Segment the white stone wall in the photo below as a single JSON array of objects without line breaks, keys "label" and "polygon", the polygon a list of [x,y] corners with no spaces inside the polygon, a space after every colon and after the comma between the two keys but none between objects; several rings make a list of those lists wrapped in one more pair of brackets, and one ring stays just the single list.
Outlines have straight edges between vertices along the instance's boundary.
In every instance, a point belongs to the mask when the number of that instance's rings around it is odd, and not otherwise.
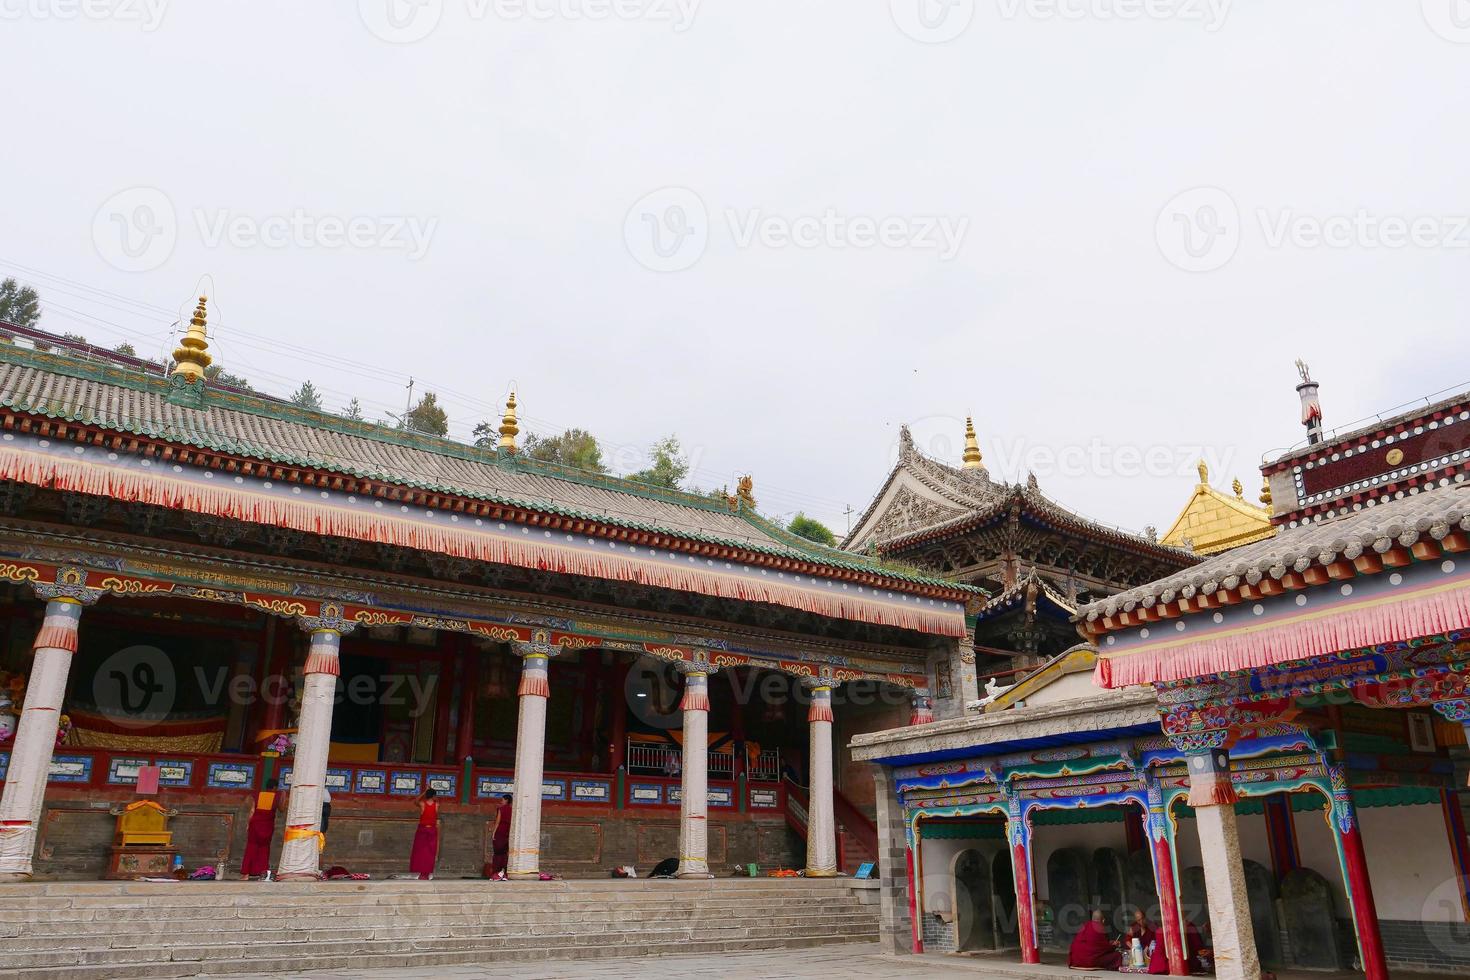
[{"label": "white stone wall", "polygon": [[1441,922],[1463,922],[1463,917],[1453,881],[1453,861],[1441,805],[1425,805],[1366,808],[1358,811],[1377,912],[1380,919]]}]

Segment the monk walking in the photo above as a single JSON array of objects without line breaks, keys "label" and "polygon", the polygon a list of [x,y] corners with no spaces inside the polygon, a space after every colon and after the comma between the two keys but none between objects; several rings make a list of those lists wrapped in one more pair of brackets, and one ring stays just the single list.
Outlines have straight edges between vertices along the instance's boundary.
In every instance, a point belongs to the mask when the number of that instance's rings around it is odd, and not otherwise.
[{"label": "monk walking", "polygon": [[431,787],[426,788],[418,800],[420,816],[412,848],[409,868],[410,872],[418,875],[421,880],[431,880],[436,866],[439,850],[439,816],[435,790]]},{"label": "monk walking", "polygon": [[489,877],[496,880],[504,879],[508,861],[509,842],[512,811],[512,802],[509,796],[501,797],[501,804],[497,810],[496,819],[492,836],[492,858]]},{"label": "monk walking", "polygon": [[273,778],[267,781],[263,790],[257,795],[255,807],[248,821],[246,845],[241,865],[241,874],[247,880],[267,875],[269,871],[272,845],[276,821],[277,796],[277,781]]}]

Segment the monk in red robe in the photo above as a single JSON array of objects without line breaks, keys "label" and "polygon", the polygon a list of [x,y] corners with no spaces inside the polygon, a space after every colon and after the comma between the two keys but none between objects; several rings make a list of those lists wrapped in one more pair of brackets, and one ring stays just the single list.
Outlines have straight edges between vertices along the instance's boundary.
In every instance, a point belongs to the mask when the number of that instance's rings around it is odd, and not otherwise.
[{"label": "monk in red robe", "polygon": [[1068,967],[1117,971],[1122,963],[1122,956],[1106,929],[1104,916],[1101,910],[1096,910],[1073,941],[1069,949]]},{"label": "monk in red robe", "polygon": [[510,797],[503,797],[501,804],[497,811],[496,820],[492,837],[491,877],[496,879],[504,877],[508,862],[509,838],[512,813],[512,802]]},{"label": "monk in red robe", "polygon": [[[1202,934],[1197,926],[1186,919],[1184,925],[1185,965],[1185,973],[1191,975],[1203,972],[1203,966],[1199,959],[1199,953],[1204,947]],[[1159,933],[1154,951],[1150,959],[1149,975],[1169,975],[1169,966],[1163,936]]]},{"label": "monk in red robe", "polygon": [[431,880],[436,867],[439,849],[439,823],[438,806],[435,789],[427,788],[418,800],[420,816],[413,843],[409,866],[410,872],[418,875],[421,880]]},{"label": "monk in red robe", "polygon": [[278,794],[276,779],[270,779],[257,797],[256,804],[248,821],[246,845],[241,865],[241,875],[248,880],[266,875],[269,870],[272,844],[275,827]]}]

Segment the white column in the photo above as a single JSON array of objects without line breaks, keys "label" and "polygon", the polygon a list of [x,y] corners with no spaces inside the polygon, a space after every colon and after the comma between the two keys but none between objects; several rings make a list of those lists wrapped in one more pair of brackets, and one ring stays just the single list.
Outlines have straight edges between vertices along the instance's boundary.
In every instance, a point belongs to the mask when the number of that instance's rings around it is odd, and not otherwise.
[{"label": "white column", "polygon": [[43,624],[35,641],[33,662],[0,803],[0,879],[30,878],[32,862],[59,723],[70,663],[77,648],[77,628],[84,604],[76,598],[53,598],[47,604]]},{"label": "white column", "polygon": [[540,829],[543,786],[546,713],[550,691],[548,677],[549,653],[532,648],[528,645],[516,644],[516,651],[523,659],[522,675],[518,691],[518,719],[512,814],[506,876],[511,879],[538,879],[540,872]]},{"label": "white column", "polygon": [[836,832],[833,798],[832,693],[830,686],[813,687],[808,717],[810,732],[809,755],[809,796],[807,838],[807,877],[835,877],[839,872],[837,865]]},{"label": "white column", "polygon": [[320,853],[325,843],[320,827],[322,801],[329,755],[336,682],[340,672],[339,653],[342,633],[338,628],[313,628],[304,674],[303,689],[291,775],[284,842],[281,851],[278,876],[281,880],[320,878]]},{"label": "white column", "polygon": [[1231,781],[1228,753],[1223,747],[1189,754],[1190,805],[1194,807],[1202,852],[1210,917],[1211,941],[1215,956],[1215,976],[1221,980],[1257,980],[1261,973],[1254,937],[1244,876],[1234,804],[1238,800]]},{"label": "white column", "polygon": [[702,664],[698,670],[685,670],[685,688],[680,707],[683,714],[679,863],[676,876],[680,878],[711,878],[708,861],[708,675],[714,669]]}]

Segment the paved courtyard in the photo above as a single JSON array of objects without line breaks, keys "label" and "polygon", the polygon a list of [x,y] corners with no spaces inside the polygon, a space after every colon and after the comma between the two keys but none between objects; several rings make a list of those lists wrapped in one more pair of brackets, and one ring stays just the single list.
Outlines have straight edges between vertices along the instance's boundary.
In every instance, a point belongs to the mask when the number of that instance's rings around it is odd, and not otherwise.
[{"label": "paved courtyard", "polygon": [[[977,980],[981,978],[1065,978],[1072,980],[1100,980],[1118,973],[1071,971],[1060,965],[1021,966],[1012,960],[931,955],[898,958],[884,955],[876,942],[751,953],[611,959],[474,966],[450,966],[373,970],[319,971],[248,976],[232,975],[233,980],[492,980],[564,980],[636,977],[640,980],[684,980],[691,977],[732,978],[739,980],[779,980],[900,978],[911,980]],[[1277,973],[1278,980],[1361,980],[1361,974]],[[1403,974],[1419,980],[1453,980],[1445,975]]]}]

